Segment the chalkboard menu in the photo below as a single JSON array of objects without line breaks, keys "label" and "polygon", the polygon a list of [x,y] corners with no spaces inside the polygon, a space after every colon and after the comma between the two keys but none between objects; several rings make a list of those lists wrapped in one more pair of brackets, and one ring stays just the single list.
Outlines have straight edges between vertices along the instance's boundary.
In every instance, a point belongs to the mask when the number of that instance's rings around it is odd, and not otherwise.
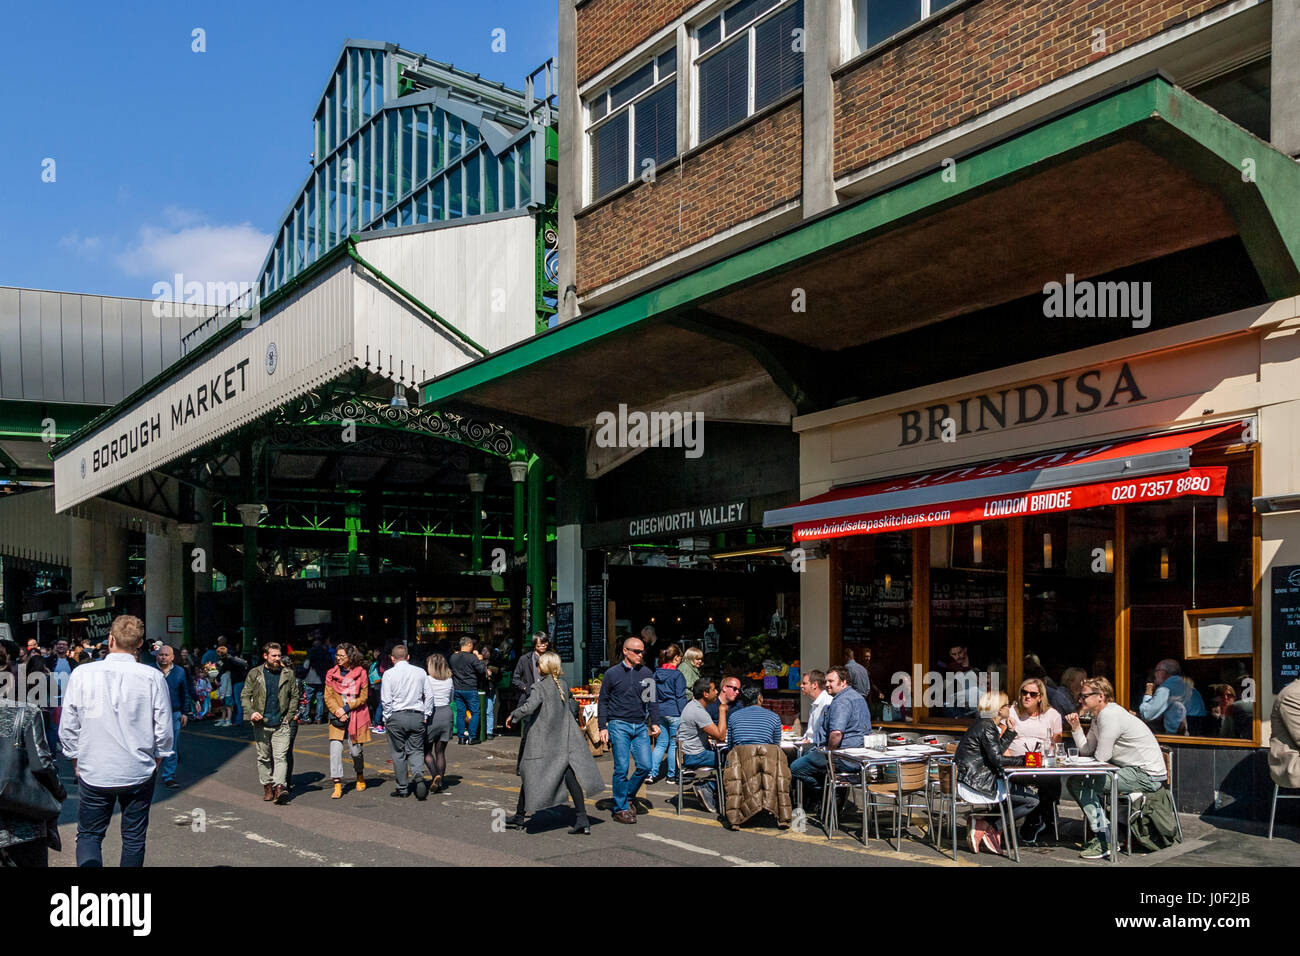
[{"label": "chalkboard menu", "polygon": [[1273,693],[1277,694],[1288,684],[1300,677],[1300,566],[1284,566],[1272,568],[1272,641]]},{"label": "chalkboard menu", "polygon": [[605,611],[606,613],[605,588],[603,584],[588,585],[586,592],[586,616],[588,631],[588,641],[593,653],[589,655],[589,660],[594,663],[605,659],[607,651],[605,646],[606,634]]},{"label": "chalkboard menu", "polygon": [[555,648],[563,663],[572,663],[574,659],[574,606],[572,602],[558,603],[556,607],[553,639]]}]

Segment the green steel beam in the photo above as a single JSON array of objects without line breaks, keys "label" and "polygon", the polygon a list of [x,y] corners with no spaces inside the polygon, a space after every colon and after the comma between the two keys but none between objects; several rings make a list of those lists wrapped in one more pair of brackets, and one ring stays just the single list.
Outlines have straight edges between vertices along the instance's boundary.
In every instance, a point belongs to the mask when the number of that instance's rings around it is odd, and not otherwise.
[{"label": "green steel beam", "polygon": [[1300,166],[1163,78],[1153,76],[959,159],[955,183],[944,180],[947,168],[935,170],[839,209],[603,310],[564,324],[422,385],[422,403],[433,406],[515,373],[648,323],[688,310],[752,281],[786,271],[803,262],[987,190],[1010,177],[1028,175],[1044,165],[1068,161],[1075,150],[1106,146],[1106,138],[1134,134],[1142,124],[1163,124],[1214,155],[1240,178],[1245,158],[1255,160],[1255,183],[1239,181],[1232,188],[1257,193],[1272,222],[1248,224],[1274,232],[1269,261],[1257,262],[1270,294],[1279,297],[1300,293]]}]

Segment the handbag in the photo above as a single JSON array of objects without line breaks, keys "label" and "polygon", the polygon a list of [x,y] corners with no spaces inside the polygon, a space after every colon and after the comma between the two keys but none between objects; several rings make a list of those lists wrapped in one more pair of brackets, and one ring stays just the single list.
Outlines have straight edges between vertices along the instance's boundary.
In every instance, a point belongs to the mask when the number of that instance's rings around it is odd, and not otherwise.
[{"label": "handbag", "polygon": [[345,717],[341,719],[331,713],[329,717],[329,725],[334,728],[343,730],[348,727],[351,717],[352,712],[348,711],[345,715]]},{"label": "handbag", "polygon": [[[4,739],[0,748],[0,811],[31,819],[44,820],[57,819],[63,805],[36,777],[31,767],[30,754],[38,753],[34,720],[24,736],[21,730],[23,722],[19,712],[12,733]],[[38,711],[36,719],[41,719]]]}]

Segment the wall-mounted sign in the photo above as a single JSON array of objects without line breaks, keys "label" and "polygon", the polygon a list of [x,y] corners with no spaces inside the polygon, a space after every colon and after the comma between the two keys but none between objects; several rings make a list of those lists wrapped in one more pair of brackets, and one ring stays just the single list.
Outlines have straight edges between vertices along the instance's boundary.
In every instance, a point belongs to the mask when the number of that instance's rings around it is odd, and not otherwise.
[{"label": "wall-mounted sign", "polygon": [[1272,602],[1272,691],[1275,695],[1291,682],[1300,678],[1300,565],[1273,567],[1271,580]]},{"label": "wall-mounted sign", "polygon": [[173,634],[181,634],[184,630],[182,616],[166,616],[166,633]]},{"label": "wall-mounted sign", "polygon": [[556,651],[560,656],[562,662],[569,663],[574,662],[574,607],[573,602],[557,603],[554,624],[553,644]]},{"label": "wall-mounted sign", "polygon": [[635,541],[660,538],[678,540],[699,534],[747,525],[751,508],[747,499],[734,499],[681,509],[584,525],[582,537],[583,548],[602,547]]}]

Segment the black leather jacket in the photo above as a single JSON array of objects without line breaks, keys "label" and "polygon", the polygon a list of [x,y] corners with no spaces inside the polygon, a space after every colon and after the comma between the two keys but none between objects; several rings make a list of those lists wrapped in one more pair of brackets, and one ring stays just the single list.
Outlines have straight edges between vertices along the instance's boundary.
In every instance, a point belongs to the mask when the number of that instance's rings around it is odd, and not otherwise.
[{"label": "black leather jacket", "polygon": [[997,793],[997,781],[1001,767],[1020,765],[1023,761],[1018,757],[1007,757],[1001,756],[1015,738],[1016,734],[1010,727],[999,737],[995,721],[987,717],[979,720],[968,730],[959,743],[955,755],[958,782],[994,801]]}]

